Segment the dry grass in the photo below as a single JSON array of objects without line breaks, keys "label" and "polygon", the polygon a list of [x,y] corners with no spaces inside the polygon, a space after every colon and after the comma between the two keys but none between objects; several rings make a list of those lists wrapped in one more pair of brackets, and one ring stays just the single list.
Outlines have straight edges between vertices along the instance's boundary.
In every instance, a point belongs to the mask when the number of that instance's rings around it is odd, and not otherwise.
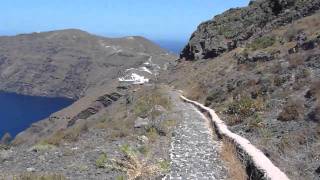
[{"label": "dry grass", "polygon": [[289,61],[289,67],[291,68],[295,68],[299,66],[304,64],[304,57],[300,54],[294,54],[290,56]]},{"label": "dry grass", "polygon": [[285,121],[298,120],[303,118],[304,110],[304,101],[301,99],[289,99],[287,103],[283,108],[278,117],[278,120],[283,121]]},{"label": "dry grass", "polygon": [[249,117],[256,115],[256,113],[265,109],[265,104],[264,100],[260,98],[256,99],[253,99],[249,97],[244,97],[237,100],[235,100],[227,104],[227,108],[225,112],[226,114],[230,115],[228,119],[227,120],[227,124],[230,125],[235,125],[241,123]]},{"label": "dry grass", "polygon": [[229,141],[225,140],[223,143],[221,154],[222,159],[224,160],[227,166],[229,179],[232,180],[247,180],[248,178],[246,173],[245,168],[240,161],[237,156],[237,152],[235,146]]},{"label": "dry grass", "polygon": [[88,126],[86,122],[80,122],[75,125],[67,129],[62,129],[54,133],[54,134],[47,138],[41,141],[41,143],[55,145],[55,146],[59,146],[63,141],[72,142],[77,141],[80,135],[85,132],[88,131]]},{"label": "dry grass", "polygon": [[167,110],[170,110],[171,108],[171,102],[170,100],[161,89],[153,89],[151,90],[146,90],[139,98],[134,106],[133,111],[136,117],[144,117],[150,115],[155,115],[151,113],[156,113],[154,110],[156,105],[160,105],[161,106]]},{"label": "dry grass", "polygon": [[188,89],[185,90],[185,94],[189,99],[197,101],[198,100],[204,96],[206,93],[207,95],[206,88],[203,84],[197,82],[193,82],[195,83],[190,84]]},{"label": "dry grass", "polygon": [[99,129],[103,129],[107,132],[108,132],[107,138],[111,140],[115,140],[115,139],[127,137],[134,133],[134,128],[133,130],[134,124],[134,117],[130,115],[128,115],[128,111],[129,107],[126,105],[119,103],[121,104],[113,104],[113,106],[109,107],[105,113],[101,115],[101,116],[95,123],[92,127],[95,128]]},{"label": "dry grass", "polygon": [[150,164],[145,160],[143,158],[139,158],[135,150],[134,150],[128,145],[124,145],[120,147],[120,151],[121,151],[124,157],[123,159],[111,159],[106,166],[119,171],[126,172],[128,180],[132,180],[140,178],[143,179],[149,178],[157,174],[162,171],[161,167],[158,165]]},{"label": "dry grass", "polygon": [[319,22],[320,14],[318,13],[304,18],[303,18],[293,23],[275,30],[272,33],[280,37],[284,37],[287,41],[293,40],[298,33],[303,31],[304,32],[305,32],[307,36],[312,36],[310,37],[317,36],[315,35],[319,32],[320,26],[320,20]]},{"label": "dry grass", "polygon": [[45,174],[47,173],[21,173],[23,174],[13,175],[1,175],[0,173],[0,180],[33,180],[66,180],[66,179],[63,175],[59,174],[51,173]]}]

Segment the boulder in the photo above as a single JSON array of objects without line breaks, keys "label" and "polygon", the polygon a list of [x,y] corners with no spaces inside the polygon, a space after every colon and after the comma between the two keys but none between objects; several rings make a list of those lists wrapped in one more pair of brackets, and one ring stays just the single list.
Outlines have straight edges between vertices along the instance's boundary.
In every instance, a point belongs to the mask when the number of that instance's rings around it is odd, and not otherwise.
[{"label": "boulder", "polygon": [[320,174],[320,165],[315,171],[317,174]]},{"label": "boulder", "polygon": [[159,105],[155,105],[154,109],[156,110],[154,111],[161,112],[162,112],[162,113],[167,111],[163,106]]},{"label": "boulder", "polygon": [[315,122],[320,122],[320,107],[315,107],[308,115],[308,119]]},{"label": "boulder", "polygon": [[261,51],[256,51],[249,54],[247,53],[243,53],[235,54],[234,57],[237,60],[238,64],[243,64],[259,62],[264,62],[273,60],[275,57],[274,53],[272,53]]},{"label": "boulder", "polygon": [[11,139],[12,141],[12,136],[8,133],[7,133],[1,138],[0,143],[1,144],[7,145],[10,144]]},{"label": "boulder", "polygon": [[150,122],[148,118],[144,118],[138,117],[135,121],[134,128],[147,128],[149,126]]},{"label": "boulder", "polygon": [[13,159],[12,155],[12,151],[4,150],[6,151],[0,151],[0,163],[6,161],[12,160]]},{"label": "boulder", "polygon": [[143,135],[142,136],[138,136],[138,140],[143,144],[149,143],[147,142],[149,141],[148,137],[147,137]]}]

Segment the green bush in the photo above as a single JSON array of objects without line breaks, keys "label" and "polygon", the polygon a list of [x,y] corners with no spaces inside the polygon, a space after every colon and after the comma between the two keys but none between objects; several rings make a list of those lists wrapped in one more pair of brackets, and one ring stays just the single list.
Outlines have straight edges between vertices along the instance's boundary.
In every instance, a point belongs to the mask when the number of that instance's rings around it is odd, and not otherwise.
[{"label": "green bush", "polygon": [[55,146],[51,144],[49,144],[45,142],[41,142],[35,145],[31,148],[32,150],[37,152],[42,151],[47,151],[56,147],[57,146]]},{"label": "green bush", "polygon": [[106,165],[108,158],[106,154],[104,153],[102,153],[98,158],[96,161],[96,167],[101,168],[105,168],[106,166]]},{"label": "green bush", "polygon": [[170,162],[166,160],[161,160],[160,162],[159,160],[159,165],[160,169],[164,172],[168,172],[170,169]]},{"label": "green bush", "polygon": [[150,150],[148,146],[144,145],[142,147],[141,145],[138,149],[138,150],[141,154],[146,155],[148,154]]},{"label": "green bush", "polygon": [[[163,94],[163,93],[158,90],[156,90],[152,92],[146,92],[146,94],[138,100],[134,107],[133,111],[136,116],[145,116],[149,114],[147,113],[152,113],[152,109],[156,106],[154,105],[159,105],[163,107],[168,110],[172,109],[171,108],[171,103],[169,98],[164,95]],[[154,113],[156,113],[155,111]]]},{"label": "green bush", "polygon": [[234,101],[227,106],[227,110],[226,113],[228,114],[237,116],[242,119],[247,118],[256,114],[256,113],[264,108],[264,102],[260,99],[254,100],[248,97],[244,97],[240,99],[235,101]]},{"label": "green bush", "polygon": [[250,50],[256,51],[254,50],[264,49],[271,46],[276,42],[276,38],[272,36],[262,36],[264,37],[260,37],[254,40],[248,45],[247,44],[247,48],[252,49]]}]

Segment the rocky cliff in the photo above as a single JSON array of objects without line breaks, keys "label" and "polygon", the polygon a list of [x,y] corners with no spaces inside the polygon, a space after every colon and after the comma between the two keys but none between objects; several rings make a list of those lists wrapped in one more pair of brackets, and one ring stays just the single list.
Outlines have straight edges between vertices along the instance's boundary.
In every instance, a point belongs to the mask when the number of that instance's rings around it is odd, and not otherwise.
[{"label": "rocky cliff", "polygon": [[182,52],[178,65],[171,68],[167,75],[161,78],[179,89],[183,89],[189,98],[199,101],[215,110],[228,125],[233,132],[244,136],[260,149],[282,170],[292,179],[319,179],[319,169],[320,119],[320,23],[320,0],[271,0],[263,0],[259,1],[251,1],[248,7],[231,9],[209,21],[202,23],[191,37],[189,42]]},{"label": "rocky cliff", "polygon": [[216,16],[211,20],[201,23],[191,37],[189,42],[181,53],[181,58],[184,58],[188,60],[203,59],[214,58],[225,52],[229,51],[242,46],[245,42],[256,38],[277,27],[292,23],[296,20],[309,15],[320,9],[320,0],[258,0],[256,1],[251,1],[248,7],[231,9],[221,14]]}]

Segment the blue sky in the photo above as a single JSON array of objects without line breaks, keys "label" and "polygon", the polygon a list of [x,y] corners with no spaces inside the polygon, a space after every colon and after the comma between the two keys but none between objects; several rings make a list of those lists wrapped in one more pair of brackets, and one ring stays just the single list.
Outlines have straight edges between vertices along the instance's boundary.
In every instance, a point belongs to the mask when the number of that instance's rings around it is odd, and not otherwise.
[{"label": "blue sky", "polygon": [[113,37],[115,36],[140,35],[155,40],[162,40],[185,41],[188,39],[199,23],[212,18],[215,15],[222,12],[227,9],[234,7],[244,6],[248,4],[249,0],[1,0],[0,5],[0,35],[13,35],[17,34],[71,28],[78,28],[96,34]]}]

